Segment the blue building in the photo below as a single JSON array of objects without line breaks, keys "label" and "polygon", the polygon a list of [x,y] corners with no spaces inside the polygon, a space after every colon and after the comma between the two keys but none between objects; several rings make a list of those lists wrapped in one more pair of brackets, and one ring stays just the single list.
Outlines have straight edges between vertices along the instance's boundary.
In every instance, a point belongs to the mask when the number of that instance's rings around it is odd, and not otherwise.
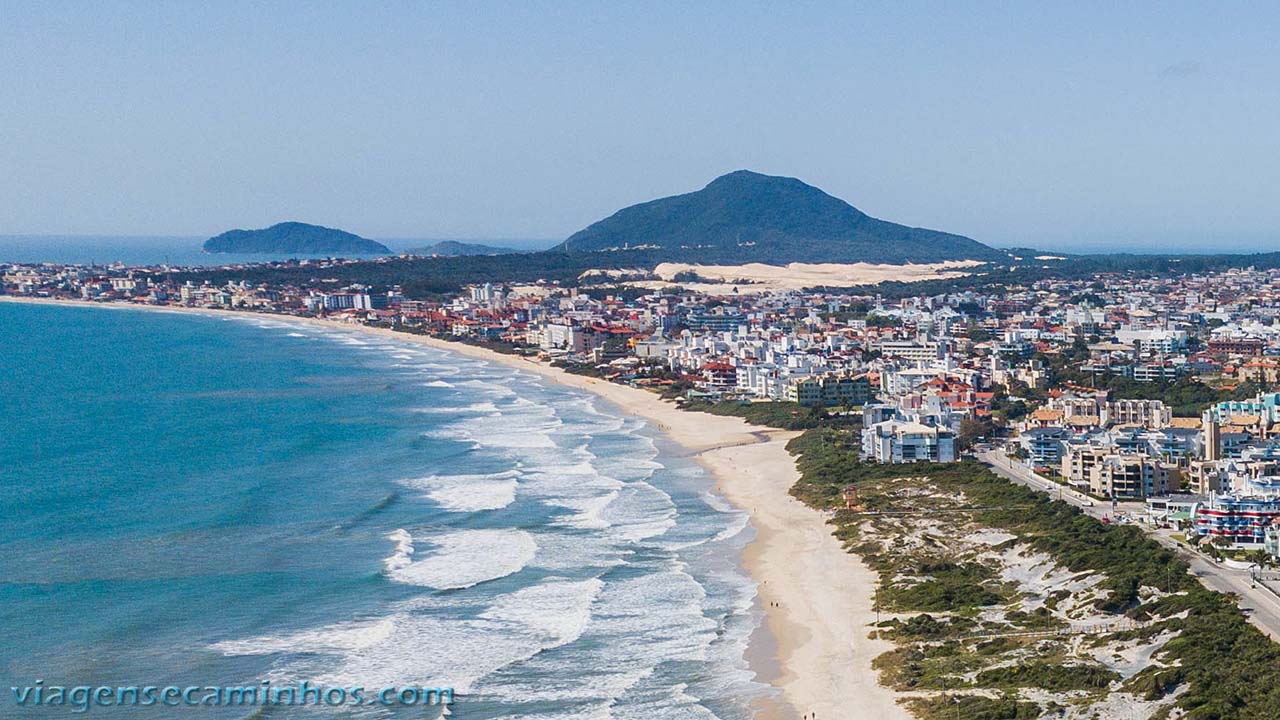
[{"label": "blue building", "polygon": [[1280,498],[1250,498],[1211,495],[1208,502],[1198,504],[1193,508],[1192,515],[1195,532],[1209,539],[1225,537],[1234,545],[1257,547],[1264,544],[1267,529],[1280,515]]}]

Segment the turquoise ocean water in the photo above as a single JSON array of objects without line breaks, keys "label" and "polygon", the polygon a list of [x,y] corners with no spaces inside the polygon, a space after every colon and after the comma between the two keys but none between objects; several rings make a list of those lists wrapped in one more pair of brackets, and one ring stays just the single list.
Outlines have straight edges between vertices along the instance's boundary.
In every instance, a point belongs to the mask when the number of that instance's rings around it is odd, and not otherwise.
[{"label": "turquoise ocean water", "polygon": [[[621,417],[595,398],[504,367],[394,340],[276,320],[0,303],[0,414],[0,689],[0,716],[56,717],[48,710],[19,711],[8,687],[31,685],[284,685],[304,679],[329,685],[450,685],[459,692],[454,715],[463,718],[747,718],[751,700],[764,692],[742,660],[745,643],[760,621],[752,584],[739,568],[740,550],[751,534],[745,516],[711,493],[709,478],[635,418]],[[423,709],[346,708],[330,712],[314,709],[90,710],[101,717],[425,717]]]}]

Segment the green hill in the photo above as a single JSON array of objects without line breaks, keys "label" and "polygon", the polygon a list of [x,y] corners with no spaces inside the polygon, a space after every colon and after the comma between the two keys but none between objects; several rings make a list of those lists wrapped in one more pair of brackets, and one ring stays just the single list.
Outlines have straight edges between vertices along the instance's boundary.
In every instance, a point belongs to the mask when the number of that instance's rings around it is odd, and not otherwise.
[{"label": "green hill", "polygon": [[406,252],[410,254],[428,257],[436,256],[447,257],[496,255],[518,253],[523,251],[510,248],[446,240],[427,246],[410,249]]},{"label": "green hill", "polygon": [[722,259],[774,262],[842,262],[919,263],[961,259],[986,260],[1006,259],[1006,254],[966,237],[938,231],[905,226],[870,217],[849,204],[799,180],[741,170],[717,178],[701,190],[630,206],[570,236],[553,250],[572,253],[646,248],[663,254],[706,255]]},{"label": "green hill", "polygon": [[250,230],[230,230],[207,240],[202,247],[208,253],[278,254],[391,254],[390,250],[380,243],[340,230],[296,222],[283,222],[264,229]]}]

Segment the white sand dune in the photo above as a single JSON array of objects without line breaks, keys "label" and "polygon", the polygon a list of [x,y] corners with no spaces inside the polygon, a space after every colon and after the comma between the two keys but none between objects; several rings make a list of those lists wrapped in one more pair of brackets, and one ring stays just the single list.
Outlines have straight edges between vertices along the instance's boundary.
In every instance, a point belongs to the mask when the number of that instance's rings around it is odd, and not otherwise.
[{"label": "white sand dune", "polygon": [[[753,263],[738,265],[697,265],[681,263],[660,263],[653,272],[663,280],[634,283],[643,286],[664,286],[674,284],[693,290],[712,293],[722,293],[736,286],[740,294],[800,289],[818,286],[846,287],[896,281],[908,282],[959,277],[969,274],[966,270],[984,264],[978,261],[965,260],[923,264],[822,263],[790,263],[782,266]],[[677,275],[691,272],[708,282],[674,282]]]}]

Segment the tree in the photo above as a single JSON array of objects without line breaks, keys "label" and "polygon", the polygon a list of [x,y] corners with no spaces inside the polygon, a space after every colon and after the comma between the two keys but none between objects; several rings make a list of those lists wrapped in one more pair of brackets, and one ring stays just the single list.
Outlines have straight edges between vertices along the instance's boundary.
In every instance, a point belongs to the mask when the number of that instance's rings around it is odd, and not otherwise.
[{"label": "tree", "polygon": [[957,442],[962,450],[970,449],[981,438],[990,438],[994,433],[994,427],[989,419],[966,418],[961,421],[957,436]]},{"label": "tree", "polygon": [[987,342],[993,339],[994,335],[988,330],[971,322],[965,333],[969,340],[975,343]]},{"label": "tree", "polygon": [[1266,550],[1258,549],[1249,552],[1246,559],[1253,565],[1261,569],[1264,569],[1270,566],[1272,562],[1272,557]]}]

